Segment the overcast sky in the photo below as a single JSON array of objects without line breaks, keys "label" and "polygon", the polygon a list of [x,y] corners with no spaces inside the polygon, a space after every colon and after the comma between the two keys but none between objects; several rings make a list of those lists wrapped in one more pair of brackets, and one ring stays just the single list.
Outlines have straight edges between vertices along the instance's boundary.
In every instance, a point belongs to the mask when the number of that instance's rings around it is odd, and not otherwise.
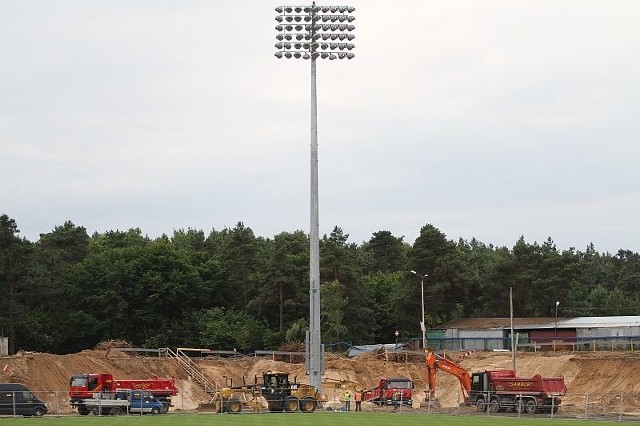
[{"label": "overcast sky", "polygon": [[[453,240],[475,238],[487,244],[511,247],[522,234],[530,244],[552,238],[560,251],[572,247],[583,251],[591,241],[598,252],[640,251],[640,0],[351,0],[355,10],[355,60],[317,61],[318,100],[320,235],[339,225],[355,244],[370,240],[373,233],[384,229],[412,244],[424,225],[431,223]],[[214,229],[232,228],[240,221],[264,238],[309,227],[310,62],[275,58],[275,7],[284,4],[261,0],[1,0],[0,11],[0,211],[15,219],[23,237],[33,241],[68,220],[93,232],[139,228],[151,238],[183,228]]]}]

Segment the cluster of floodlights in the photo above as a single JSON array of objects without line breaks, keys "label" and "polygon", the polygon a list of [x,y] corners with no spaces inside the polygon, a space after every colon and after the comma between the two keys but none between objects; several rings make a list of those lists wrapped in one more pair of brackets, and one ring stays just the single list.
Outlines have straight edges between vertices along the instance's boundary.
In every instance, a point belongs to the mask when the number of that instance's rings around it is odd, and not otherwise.
[{"label": "cluster of floodlights", "polygon": [[278,42],[274,45],[278,50],[275,54],[276,58],[329,59],[351,59],[355,57],[351,51],[356,46],[350,42],[356,37],[349,32],[355,30],[355,26],[351,24],[356,18],[349,14],[355,11],[355,8],[348,6],[316,6],[314,2],[313,6],[280,6],[275,9],[278,14],[275,19],[279,24],[275,27],[278,32],[276,36]]}]

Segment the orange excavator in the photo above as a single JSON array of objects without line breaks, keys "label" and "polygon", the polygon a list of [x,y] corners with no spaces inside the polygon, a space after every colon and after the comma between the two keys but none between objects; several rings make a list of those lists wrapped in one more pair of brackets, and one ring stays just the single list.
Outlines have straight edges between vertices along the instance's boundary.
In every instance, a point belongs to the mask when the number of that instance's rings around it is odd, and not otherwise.
[{"label": "orange excavator", "polygon": [[436,401],[436,375],[438,368],[456,377],[460,383],[465,405],[475,405],[479,411],[497,412],[511,410],[521,413],[533,414],[539,411],[557,412],[561,401],[560,397],[566,395],[567,389],[563,377],[553,377],[545,378],[537,374],[530,378],[517,377],[514,370],[487,370],[470,374],[467,370],[445,357],[429,351],[426,356],[427,374],[427,389],[426,398],[428,402]]},{"label": "orange excavator", "polygon": [[425,397],[428,401],[432,401],[436,400],[436,377],[437,369],[440,369],[458,378],[461,386],[461,390],[465,403],[467,402],[470,396],[471,386],[471,378],[467,370],[457,364],[451,360],[442,356],[438,355],[434,352],[430,351],[427,355],[426,361],[427,365],[427,393]]}]

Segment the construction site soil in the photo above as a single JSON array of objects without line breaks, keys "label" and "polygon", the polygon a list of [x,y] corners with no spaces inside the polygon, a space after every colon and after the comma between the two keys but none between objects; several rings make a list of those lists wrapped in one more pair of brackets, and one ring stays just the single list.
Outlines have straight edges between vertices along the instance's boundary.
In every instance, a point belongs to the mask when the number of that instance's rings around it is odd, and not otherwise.
[{"label": "construction site soil", "polygon": [[[162,357],[140,356],[130,352],[95,350],[88,350],[68,355],[55,355],[44,353],[24,353],[14,356],[0,358],[0,381],[23,383],[61,413],[72,412],[68,399],[68,379],[74,374],[92,372],[110,372],[117,378],[175,377],[180,394],[173,399],[174,410],[196,410],[201,403],[209,402],[209,398],[201,387],[192,380],[175,359]],[[610,409],[615,412],[619,403],[619,395],[624,394],[624,412],[640,415],[640,352],[524,352],[516,354],[517,376],[528,377],[538,374],[545,376],[564,376],[568,391],[561,404],[564,411],[583,411],[586,400],[604,410]],[[426,367],[423,356],[412,354],[390,354],[378,352],[351,358],[327,355],[324,379],[330,380],[345,380],[358,383],[364,388],[373,387],[381,377],[408,377],[415,381],[413,408],[419,410],[424,397]],[[221,386],[254,382],[254,376],[260,377],[267,370],[288,372],[300,382],[308,383],[303,362],[294,363],[272,357],[191,357],[205,371],[211,382]],[[469,354],[454,352],[446,354],[470,372],[488,369],[511,369],[513,356],[508,352],[491,352],[477,351]],[[456,378],[441,371],[437,378],[437,396],[441,409],[457,409],[461,397],[459,384]],[[340,404],[341,389],[323,389],[329,401],[328,406]],[[364,410],[376,408],[363,403]]]}]

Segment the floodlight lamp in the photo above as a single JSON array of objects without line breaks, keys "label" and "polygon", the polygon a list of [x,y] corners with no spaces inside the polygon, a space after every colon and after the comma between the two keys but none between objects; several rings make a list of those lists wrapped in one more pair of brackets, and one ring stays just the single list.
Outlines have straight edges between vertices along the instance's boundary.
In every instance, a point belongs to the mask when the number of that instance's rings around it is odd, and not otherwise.
[{"label": "floodlight lamp", "polygon": [[336,22],[338,20],[338,16],[334,15],[330,16],[331,23],[332,22]]},{"label": "floodlight lamp", "polygon": [[326,13],[330,11],[331,9],[331,8],[327,6],[323,6],[321,9],[323,13]]},{"label": "floodlight lamp", "polygon": [[340,22],[344,22],[347,18],[345,15],[341,15],[338,17],[337,18]]},{"label": "floodlight lamp", "polygon": [[275,55],[277,58],[281,58],[283,57],[283,53],[281,52],[276,52]]},{"label": "floodlight lamp", "polygon": [[317,59],[320,55],[319,53],[315,52],[312,54],[312,58],[315,59]]},{"label": "floodlight lamp", "polygon": [[356,56],[352,53],[347,53],[347,59],[352,59]]},{"label": "floodlight lamp", "polygon": [[291,13],[293,9],[290,7],[285,7],[285,9],[284,9],[286,13]]},{"label": "floodlight lamp", "polygon": [[280,32],[283,31],[284,27],[281,25],[277,25],[275,28],[276,30]]},{"label": "floodlight lamp", "polygon": [[322,44],[321,45],[321,49],[323,50],[327,50],[329,48],[329,44],[324,43]]},{"label": "floodlight lamp", "polygon": [[292,22],[294,18],[291,16],[286,16],[285,19],[288,22]]},{"label": "floodlight lamp", "polygon": [[355,20],[355,17],[350,15],[348,16],[346,16],[346,20],[349,22],[351,22]]},{"label": "floodlight lamp", "polygon": [[302,57],[300,56],[302,56],[300,52],[295,52],[294,55],[294,57],[298,59]]},{"label": "floodlight lamp", "polygon": [[284,37],[284,35],[282,34],[277,34],[276,37],[277,40],[282,41]]},{"label": "floodlight lamp", "polygon": [[298,43],[297,43],[294,45],[295,49],[300,50],[302,48],[302,44]]},{"label": "floodlight lamp", "polygon": [[295,7],[295,9],[294,9],[296,13],[298,13],[302,12],[302,8],[298,6],[299,7]]},{"label": "floodlight lamp", "polygon": [[332,40],[336,40],[338,35],[339,34],[330,34],[330,39]]},{"label": "floodlight lamp", "polygon": [[338,7],[334,6],[331,6],[330,9],[331,13],[334,13],[338,11]]},{"label": "floodlight lamp", "polygon": [[333,60],[337,59],[337,56],[335,54],[331,53],[329,56],[330,61],[331,60]]},{"label": "floodlight lamp", "polygon": [[287,52],[283,55],[287,58],[291,58],[292,57],[292,53],[291,52]]},{"label": "floodlight lamp", "polygon": [[302,34],[297,34],[296,37],[297,40],[300,41],[304,39],[304,35]]},{"label": "floodlight lamp", "polygon": [[351,34],[346,34],[346,38],[350,41],[354,39],[355,37],[355,35]]},{"label": "floodlight lamp", "polygon": [[305,26],[300,25],[296,25],[295,27],[296,31],[303,31],[304,27]]},{"label": "floodlight lamp", "polygon": [[326,22],[330,20],[330,16],[328,15],[323,15],[321,18],[322,23],[323,22]]},{"label": "floodlight lamp", "polygon": [[276,43],[275,46],[278,50],[281,50],[283,47],[283,43]]},{"label": "floodlight lamp", "polygon": [[286,25],[285,28],[286,31],[293,31],[293,26],[291,25]]},{"label": "floodlight lamp", "polygon": [[305,22],[307,22],[311,21],[312,18],[309,16],[305,16],[304,19]]},{"label": "floodlight lamp", "polygon": [[292,39],[292,35],[290,34],[285,34],[285,37],[284,35],[285,40],[291,41]]},{"label": "floodlight lamp", "polygon": [[311,56],[307,53],[306,52],[303,56],[303,59],[307,60],[310,59]]},{"label": "floodlight lamp", "polygon": [[348,31],[352,31],[355,30],[355,26],[353,25],[347,25],[346,28]]},{"label": "floodlight lamp", "polygon": [[337,26],[340,32],[341,31],[345,31],[346,29],[346,25],[342,24],[341,24]]},{"label": "floodlight lamp", "polygon": [[283,18],[283,16],[279,16],[281,15],[275,17],[276,21],[281,22],[282,22]]},{"label": "floodlight lamp", "polygon": [[348,6],[346,11],[349,13],[353,13],[355,10],[355,8],[351,6]]},{"label": "floodlight lamp", "polygon": [[350,50],[356,47],[355,46],[355,45],[351,43],[350,43],[346,45],[347,49]]},{"label": "floodlight lamp", "polygon": [[308,7],[304,7],[303,11],[306,13],[309,13],[311,10],[312,9]]},{"label": "floodlight lamp", "polygon": [[275,10],[277,13],[281,13],[283,12],[283,8],[281,7],[276,7]]},{"label": "floodlight lamp", "polygon": [[329,45],[331,50],[334,50],[338,48],[338,44],[334,43],[332,43]]},{"label": "floodlight lamp", "polygon": [[327,59],[329,56],[329,54],[327,53],[321,53],[321,58],[323,59]]},{"label": "floodlight lamp", "polygon": [[340,59],[344,59],[346,57],[346,53],[342,52],[338,53],[338,58]]},{"label": "floodlight lamp", "polygon": [[[321,34],[322,41],[323,40],[327,40],[332,36],[329,34]],[[318,36],[320,36],[319,33]]]},{"label": "floodlight lamp", "polygon": [[342,33],[341,33],[337,35],[339,40],[345,40],[346,36],[346,34]]}]

